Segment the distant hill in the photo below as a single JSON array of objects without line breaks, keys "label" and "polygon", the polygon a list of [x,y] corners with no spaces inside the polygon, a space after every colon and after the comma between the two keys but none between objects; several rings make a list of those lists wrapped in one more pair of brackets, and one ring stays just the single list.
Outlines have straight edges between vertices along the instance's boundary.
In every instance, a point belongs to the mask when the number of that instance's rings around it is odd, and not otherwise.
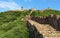
[{"label": "distant hill", "polygon": [[[26,21],[25,23],[24,18],[25,16],[30,14],[31,10],[19,11],[15,11],[17,10],[13,11],[0,12],[0,38],[29,38],[29,31],[26,26]],[[45,9],[47,10],[38,10],[32,11],[31,16],[47,16],[51,14],[60,15],[60,11],[56,10],[47,9],[49,10]]]}]

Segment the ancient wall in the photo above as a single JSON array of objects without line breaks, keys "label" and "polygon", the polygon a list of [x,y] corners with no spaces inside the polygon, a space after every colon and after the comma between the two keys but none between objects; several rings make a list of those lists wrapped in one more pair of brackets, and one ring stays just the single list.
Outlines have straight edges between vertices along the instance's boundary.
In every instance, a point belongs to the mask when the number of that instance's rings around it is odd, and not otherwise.
[{"label": "ancient wall", "polygon": [[26,23],[29,30],[29,38],[43,38],[43,35],[39,33],[34,25],[32,25],[27,21]]},{"label": "ancient wall", "polygon": [[58,15],[48,15],[50,16],[42,17],[31,17],[31,20],[33,20],[41,24],[49,24],[55,29],[59,31],[60,29],[60,15],[58,19],[57,20]]},{"label": "ancient wall", "polygon": [[33,20],[42,24],[46,24],[46,22],[45,18],[35,17],[31,17],[31,20]]}]

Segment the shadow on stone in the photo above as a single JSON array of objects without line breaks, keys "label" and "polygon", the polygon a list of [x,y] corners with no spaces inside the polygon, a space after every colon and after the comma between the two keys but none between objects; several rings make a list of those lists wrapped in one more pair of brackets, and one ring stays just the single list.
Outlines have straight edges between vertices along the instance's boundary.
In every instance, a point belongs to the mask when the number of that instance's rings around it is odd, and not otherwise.
[{"label": "shadow on stone", "polygon": [[33,25],[31,25],[27,20],[27,23],[26,23],[29,30],[29,38],[43,38],[43,35],[37,31],[36,27]]},{"label": "shadow on stone", "polygon": [[41,24],[48,24],[54,28],[55,29],[57,30],[55,31],[60,31],[60,16],[57,20],[57,15],[48,15],[50,16],[42,17],[31,17],[31,20],[33,20]]}]

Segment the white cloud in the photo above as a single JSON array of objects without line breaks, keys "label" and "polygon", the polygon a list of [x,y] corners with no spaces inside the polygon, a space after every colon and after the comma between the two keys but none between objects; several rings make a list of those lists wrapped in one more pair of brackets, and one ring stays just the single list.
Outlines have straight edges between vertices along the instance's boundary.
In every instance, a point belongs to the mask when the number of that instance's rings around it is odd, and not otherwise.
[{"label": "white cloud", "polygon": [[13,2],[12,2],[0,1],[0,8],[7,8],[11,10],[12,8],[12,10],[15,9],[20,9],[20,7],[17,3]]}]

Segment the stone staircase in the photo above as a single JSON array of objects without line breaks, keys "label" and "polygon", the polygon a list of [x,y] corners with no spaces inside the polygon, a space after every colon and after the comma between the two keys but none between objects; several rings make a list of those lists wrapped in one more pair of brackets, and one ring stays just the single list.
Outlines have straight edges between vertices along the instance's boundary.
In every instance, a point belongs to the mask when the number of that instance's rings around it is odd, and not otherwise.
[{"label": "stone staircase", "polygon": [[28,21],[32,24],[30,25],[34,25],[38,31],[38,32],[42,34],[44,38],[60,38],[60,32],[59,31],[55,31],[57,30],[53,28],[48,24],[41,24],[36,22],[32,20],[26,20]]}]

